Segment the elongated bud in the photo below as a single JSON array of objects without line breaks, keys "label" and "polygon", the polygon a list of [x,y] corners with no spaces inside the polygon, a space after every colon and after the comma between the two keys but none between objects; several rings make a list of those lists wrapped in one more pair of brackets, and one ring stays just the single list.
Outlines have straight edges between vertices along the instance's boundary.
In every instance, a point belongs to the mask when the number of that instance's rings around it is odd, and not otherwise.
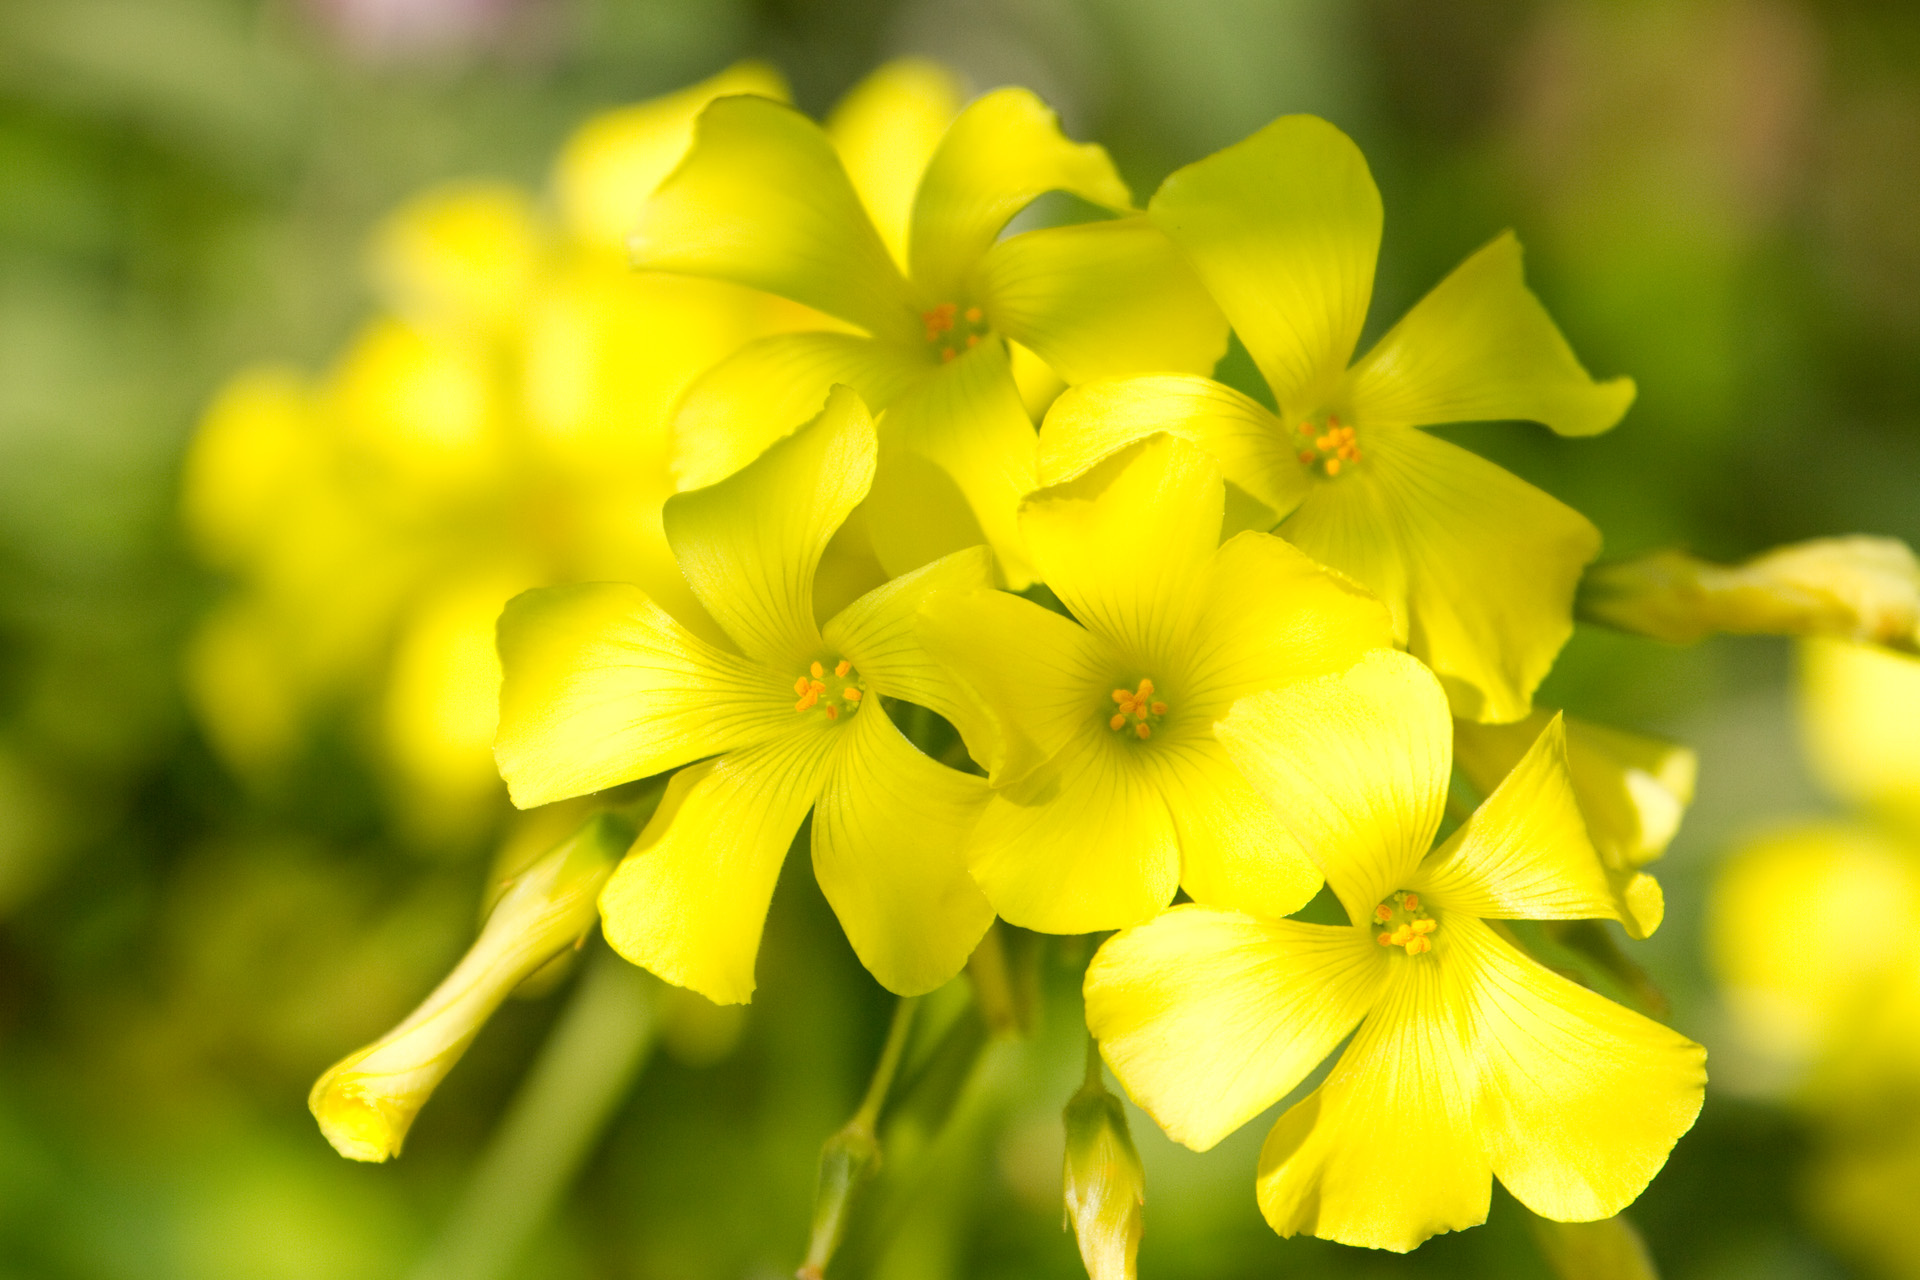
[{"label": "elongated bud", "polygon": [[1135,1280],[1137,1250],[1143,1233],[1144,1173],[1120,1099],[1104,1087],[1097,1051],[1090,1048],[1087,1080],[1063,1110],[1066,1138],[1064,1169],[1064,1199],[1068,1224],[1072,1226],[1090,1280]]},{"label": "elongated bud", "polygon": [[1592,568],[1581,583],[1576,612],[1586,620],[1676,643],[1690,643],[1714,632],[1834,637],[1878,644],[1908,652],[1920,652],[1920,562],[1903,542],[1887,538],[1852,536],[1809,541],[1775,549],[1737,566],[1717,565],[1671,550]]},{"label": "elongated bud", "polygon": [[408,1018],[379,1040],[337,1063],[314,1084],[308,1103],[328,1141],[346,1158],[378,1162],[398,1154],[415,1116],[493,1012],[521,981],[583,938],[597,920],[597,893],[633,839],[632,825],[613,814],[599,814],[558,847],[516,877],[490,913],[480,935],[452,972]]}]

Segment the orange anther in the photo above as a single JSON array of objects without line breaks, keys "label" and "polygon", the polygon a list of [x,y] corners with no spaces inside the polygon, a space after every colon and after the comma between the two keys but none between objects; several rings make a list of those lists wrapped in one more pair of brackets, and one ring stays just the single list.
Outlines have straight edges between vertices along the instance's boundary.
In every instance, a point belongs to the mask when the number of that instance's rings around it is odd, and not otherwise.
[{"label": "orange anther", "polygon": [[1302,421],[1297,429],[1301,435],[1312,436],[1314,429],[1310,422]]},{"label": "orange anther", "polygon": [[852,668],[851,660],[843,659],[835,666],[835,676],[843,678],[848,675]]},{"label": "orange anther", "polygon": [[1311,450],[1301,450],[1297,456],[1299,461],[1303,464],[1310,464],[1315,461],[1317,455]]},{"label": "orange anther", "polygon": [[1412,921],[1409,926],[1416,935],[1422,935],[1432,933],[1437,927],[1437,922],[1429,918]]},{"label": "orange anther", "polygon": [[941,356],[943,363],[950,362],[955,358],[956,353],[952,348],[947,348],[942,350]]},{"label": "orange anther", "polygon": [[797,695],[804,695],[808,690],[809,686],[809,682],[807,677],[803,675],[797,678],[794,686],[794,690]]},{"label": "orange anther", "polygon": [[810,674],[816,680],[822,678],[824,674],[824,669],[822,665],[819,661],[813,661],[810,666]]},{"label": "orange anther", "polygon": [[1121,688],[1112,691],[1112,698],[1115,703],[1123,704],[1132,700],[1133,694],[1128,690]]},{"label": "orange anther", "polygon": [[1338,457],[1327,458],[1325,465],[1325,473],[1330,477],[1336,476],[1339,472],[1341,467],[1341,461]]},{"label": "orange anther", "polygon": [[1135,732],[1137,737],[1141,740],[1146,740],[1150,737],[1152,732],[1151,727],[1143,722],[1135,724]]},{"label": "orange anther", "polygon": [[815,694],[824,693],[826,686],[821,680],[816,679],[809,682],[809,691]]},{"label": "orange anther", "polygon": [[1138,698],[1145,698],[1151,695],[1154,691],[1154,685],[1150,678],[1142,678],[1136,696]]},{"label": "orange anther", "polygon": [[1409,911],[1416,911],[1420,909],[1420,900],[1416,894],[1411,892],[1406,892],[1402,899],[1403,908]]},{"label": "orange anther", "polygon": [[839,712],[837,708],[830,705],[826,708],[826,714],[830,720],[837,720]]},{"label": "orange anther", "polygon": [[850,703],[856,703],[862,698],[862,691],[856,687],[848,687],[841,692],[844,700]]},{"label": "orange anther", "polygon": [[978,324],[983,318],[983,310],[978,306],[970,306],[964,313],[965,319],[970,323]]},{"label": "orange anther", "polygon": [[1384,931],[1376,936],[1379,945],[1386,946],[1394,946],[1392,936]]},{"label": "orange anther", "polygon": [[978,345],[981,336],[977,333],[968,335],[966,342],[966,346],[970,349]]},{"label": "orange anther", "polygon": [[1382,922],[1389,920],[1392,915],[1392,909],[1383,903],[1375,907],[1374,915],[1376,919]]},{"label": "orange anther", "polygon": [[804,712],[811,709],[818,701],[818,693],[811,689],[795,703],[795,711]]},{"label": "orange anther", "polygon": [[1151,704],[1150,711],[1157,716],[1164,716],[1168,710],[1168,704],[1160,701],[1156,701]]},{"label": "orange anther", "polygon": [[1109,726],[1111,730],[1119,731],[1126,724],[1126,715],[1123,713],[1117,713],[1109,719]]}]

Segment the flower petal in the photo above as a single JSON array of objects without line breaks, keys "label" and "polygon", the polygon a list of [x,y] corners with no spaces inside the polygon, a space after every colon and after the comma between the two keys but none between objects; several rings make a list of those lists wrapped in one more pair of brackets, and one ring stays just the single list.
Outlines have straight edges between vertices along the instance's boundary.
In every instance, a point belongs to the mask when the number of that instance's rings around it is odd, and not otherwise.
[{"label": "flower petal", "polygon": [[1443,928],[1452,935],[1445,965],[1463,1006],[1464,1019],[1479,1066],[1474,1123],[1490,1149],[1494,1172],[1512,1193],[1537,1214],[1557,1220],[1590,1221],[1617,1213],[1641,1193],[1700,1111],[1705,1081],[1705,1051],[1682,1036],[1535,964],[1478,921],[1450,916]]},{"label": "flower petal", "polygon": [[[1588,834],[1603,863],[1621,922],[1631,937],[1645,938],[1657,930],[1665,910],[1658,882],[1636,869],[1660,856],[1677,831],[1693,793],[1698,759],[1690,748],[1569,717],[1565,719],[1567,769]],[[1465,778],[1483,795],[1490,795],[1543,732],[1556,713],[1538,708],[1529,718],[1506,725],[1484,725],[1462,719],[1455,722],[1455,761]]]},{"label": "flower petal", "polygon": [[711,367],[686,389],[673,414],[673,473],[678,488],[685,490],[715,484],[743,468],[773,444],[819,414],[834,384],[850,385],[874,412],[883,409],[935,366],[908,358],[900,347],[854,334],[808,332],[772,335],[752,341]]},{"label": "flower petal", "polygon": [[1347,136],[1325,121],[1309,115],[1284,116],[1246,139],[1170,175],[1150,202],[1151,216],[1185,252],[1248,349],[1289,419],[1321,409],[1336,389],[1357,341],[1368,309],[1382,227],[1382,204],[1362,154]]},{"label": "flower petal", "polygon": [[1563,719],[1556,714],[1526,754],[1491,795],[1417,873],[1411,886],[1447,909],[1487,918],[1538,919],[1621,918],[1621,912],[1580,812],[1566,763],[1566,739]]},{"label": "flower petal", "polygon": [[1244,775],[1264,795],[1302,848],[1317,862],[1354,922],[1365,921],[1387,893],[1404,886],[1427,850],[1439,825],[1450,773],[1451,729],[1443,694],[1430,673],[1412,658],[1393,650],[1371,650],[1344,673],[1317,677],[1244,698],[1216,726],[1216,734]]},{"label": "flower petal", "polygon": [[1624,377],[1597,384],[1581,365],[1548,314],[1523,281],[1521,245],[1507,231],[1465,261],[1427,295],[1350,371],[1346,398],[1354,421],[1365,427],[1387,425],[1416,426],[1469,421],[1525,420],[1543,423],[1562,436],[1589,436],[1614,427],[1636,396],[1634,382]]},{"label": "flower petal", "polygon": [[1008,788],[996,790],[967,844],[971,873],[999,914],[1013,924],[1043,932],[1072,934],[1125,927],[1155,915],[1175,896],[1179,873],[1179,840],[1165,801],[1145,770],[1126,754],[1131,748],[1100,727],[1076,731],[1046,770]]},{"label": "flower petal", "polygon": [[1101,146],[1071,142],[1061,134],[1056,114],[1027,89],[1001,88],[972,101],[954,121],[928,165],[913,204],[910,244],[911,277],[928,302],[959,302],[970,287],[972,271],[1012,217],[1040,195],[1056,190],[1071,192],[1095,204],[1119,211],[1131,207],[1131,196]]},{"label": "flower petal", "polygon": [[[882,420],[883,473],[876,484],[875,511],[871,526],[876,554],[891,573],[903,573],[937,557],[984,540],[993,547],[1009,585],[1022,588],[1033,578],[1016,520],[1020,501],[1036,487],[1037,436],[1012,377],[1004,344],[992,339],[936,370],[890,406]],[[943,506],[951,517],[951,490],[940,492],[947,480],[963,496],[974,523],[939,518]],[[926,476],[921,460],[936,466],[946,479]]]},{"label": "flower petal", "polygon": [[793,723],[790,698],[764,668],[700,641],[635,588],[624,584],[582,584],[527,592],[509,602],[499,622],[498,642],[503,677],[495,758],[516,805],[527,808],[658,773],[702,757],[760,741]]},{"label": "flower petal", "polygon": [[848,91],[829,116],[826,127],[850,179],[897,264],[906,268],[908,231],[914,197],[928,164],[964,100],[960,84],[951,70],[929,59],[906,57],[884,63]]},{"label": "flower petal", "polygon": [[656,813],[604,889],[600,899],[605,937],[622,956],[676,985],[686,987],[719,1004],[747,1003],[754,989],[754,963],[767,910],[782,863],[799,825],[825,786],[835,736],[832,728],[805,726],[745,749],[683,769],[673,777]]},{"label": "flower petal", "polygon": [[930,708],[951,720],[970,696],[922,642],[919,626],[920,609],[936,592],[988,592],[991,588],[991,553],[983,546],[954,553],[865,593],[827,623],[822,632],[829,647],[851,660],[870,690]]},{"label": "flower petal", "polygon": [[1817,778],[1836,795],[1883,813],[1904,825],[1920,829],[1920,658],[1864,644],[1824,638],[1803,641],[1798,647],[1800,696],[1798,709],[1807,756]]},{"label": "flower petal", "polygon": [[878,445],[866,406],[851,389],[837,388],[813,424],[771,446],[752,464],[721,483],[669,498],[664,513],[666,532],[685,577],[707,611],[745,653],[780,670],[816,657],[822,641],[813,611],[814,575],[826,544],[868,492]]},{"label": "flower petal", "polygon": [[1126,374],[1162,372],[1209,374],[1227,348],[1227,323],[1200,282],[1163,233],[1142,215],[1122,219],[1034,230],[998,242],[987,253],[980,270],[980,292],[987,317],[994,328],[1035,351],[1069,383]]},{"label": "flower petal", "polygon": [[1040,479],[1046,485],[1071,480],[1127,444],[1162,431],[1204,447],[1219,461],[1224,477],[1273,510],[1275,522],[1295,508],[1312,485],[1273,414],[1248,396],[1210,379],[1188,376],[1154,376],[1096,381],[1064,391],[1048,411],[1040,438]]},{"label": "flower petal", "polygon": [[1438,674],[1461,718],[1498,722],[1520,719],[1531,710],[1530,697],[1572,631],[1571,604],[1582,569],[1599,553],[1600,534],[1584,516],[1492,463],[1422,431],[1384,428],[1362,435],[1363,462],[1330,481],[1317,484],[1281,532],[1315,559],[1352,576],[1388,604],[1410,650]]},{"label": "flower petal", "polygon": [[[1577,800],[1596,848],[1610,870],[1629,870],[1658,859],[1671,841],[1693,796],[1698,766],[1694,750],[1653,737],[1565,717],[1567,763]],[[1486,725],[1464,720],[1455,723],[1455,761],[1465,777],[1482,795],[1490,795],[1543,732],[1556,713],[1538,708],[1526,719],[1503,725]]]},{"label": "flower petal", "polygon": [[962,843],[989,799],[985,780],[936,763],[913,747],[889,720],[878,698],[862,706],[844,730],[814,816],[812,832],[813,866],[819,883],[861,961],[882,985],[901,995],[921,994],[957,975],[993,919],[993,910],[968,874]]},{"label": "flower petal", "polygon": [[933,593],[921,607],[917,630],[921,641],[965,691],[962,701],[947,716],[959,730],[973,758],[987,769],[994,787],[1016,784],[1052,759],[1101,712],[1119,659],[1107,644],[1074,622],[1030,601],[999,591]]},{"label": "flower petal", "polygon": [[600,113],[578,128],[564,145],[554,169],[553,184],[562,219],[572,238],[607,253],[621,252],[645,202],[685,155],[692,142],[698,113],[717,97],[744,93],[782,101],[789,97],[785,80],[775,68],[761,62],[743,61],[706,80],[667,95]]},{"label": "flower petal", "polygon": [[1085,988],[1087,1026],[1128,1094],[1175,1140],[1205,1151],[1296,1087],[1363,1017],[1381,990],[1389,960],[1356,929],[1262,919],[1188,903],[1106,940],[1087,969]]},{"label": "flower petal", "polygon": [[1271,919],[1280,919],[1302,908],[1322,885],[1321,872],[1274,813],[1264,797],[1249,784],[1219,743],[1206,736],[1169,741],[1162,749],[1140,753],[1165,798],[1181,843],[1181,886],[1197,902]]},{"label": "flower petal", "polygon": [[1224,715],[1240,697],[1287,682],[1346,669],[1366,649],[1392,647],[1391,617],[1380,603],[1347,578],[1325,568],[1279,537],[1250,531],[1237,534],[1218,548],[1200,581],[1200,602],[1188,644],[1188,700],[1212,716]]},{"label": "flower petal", "polygon": [[639,268],[724,279],[775,293],[865,327],[872,335],[918,343],[924,330],[906,284],[866,213],[830,141],[818,125],[790,107],[756,96],[719,97],[699,116],[692,150],[643,207],[630,245]]},{"label": "flower petal", "polygon": [[1162,436],[1144,442],[1129,454],[1066,485],[1035,494],[1021,509],[1021,528],[1037,572],[1081,623],[1119,648],[1130,661],[1165,670],[1183,664],[1197,585],[1206,573],[1219,541],[1224,495],[1217,465],[1205,452],[1181,440]]},{"label": "flower petal", "polygon": [[1283,1115],[1270,1133],[1261,1153],[1257,1193],[1264,1217],[1282,1237],[1302,1232],[1350,1245],[1407,1252],[1434,1234],[1483,1223],[1491,1192],[1490,1158],[1471,1111],[1474,1062],[1465,1047],[1456,1006],[1443,988],[1441,949],[1431,955],[1394,960],[1386,987],[1323,1086]]}]

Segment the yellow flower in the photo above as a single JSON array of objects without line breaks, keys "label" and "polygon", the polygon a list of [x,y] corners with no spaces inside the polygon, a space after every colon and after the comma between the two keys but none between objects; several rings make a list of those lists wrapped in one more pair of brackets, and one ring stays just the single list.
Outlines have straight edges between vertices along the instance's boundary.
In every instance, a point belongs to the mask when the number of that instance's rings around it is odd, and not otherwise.
[{"label": "yellow flower", "polygon": [[581,940],[594,925],[596,897],[633,832],[630,824],[604,812],[515,878],[502,892],[477,940],[455,968],[413,1013],[384,1037],[334,1065],[313,1085],[308,1104],[330,1143],[347,1158],[378,1162],[398,1154],[416,1115],[501,1002],[525,980]]},{"label": "yellow flower", "polygon": [[[1867,645],[1825,639],[1803,642],[1800,672],[1800,719],[1807,756],[1831,793],[1866,810],[1856,818],[1794,824],[1760,836],[1737,849],[1724,863],[1709,903],[1709,949],[1737,1033],[1756,1061],[1760,1083],[1782,1082],[1811,1089],[1824,1107],[1873,1090],[1872,1077],[1920,1080],[1920,977],[1899,930],[1876,926],[1889,907],[1920,897],[1920,660]],[[1779,923],[1768,946],[1752,946],[1747,923],[1766,911]]]},{"label": "yellow flower", "polygon": [[1175,1139],[1204,1150],[1291,1091],[1351,1033],[1352,1039],[1322,1084],[1279,1118],[1261,1154],[1257,1196],[1273,1229],[1404,1252],[1439,1232],[1483,1222],[1493,1175],[1536,1214],[1570,1222],[1607,1218],[1638,1195],[1696,1116],[1704,1089],[1704,1051],[1673,1032],[1550,972],[1521,953],[1496,922],[1501,919],[1619,918],[1570,788],[1562,729],[1556,720],[1480,809],[1431,854],[1450,776],[1452,732],[1445,695],[1431,673],[1403,653],[1374,652],[1348,671],[1245,698],[1219,726],[1219,738],[1324,871],[1353,925],[1323,926],[1188,904],[1114,937],[1098,953],[1086,976],[1087,1021],[1121,1082]]},{"label": "yellow flower", "polygon": [[[1829,791],[1862,810],[1850,818],[1791,823],[1742,843],[1722,864],[1708,902],[1707,950],[1740,1056],[1741,1083],[1748,1091],[1784,1096],[1814,1122],[1815,1151],[1808,1180],[1814,1212],[1839,1240],[1890,1276],[1916,1276],[1908,1209],[1920,1193],[1920,1129],[1912,1107],[1920,1082],[1920,973],[1901,925],[1909,905],[1920,898],[1920,659],[1866,644],[1815,638],[1800,646],[1800,711],[1805,753]],[[1764,944],[1753,933],[1756,919],[1769,922]]]},{"label": "yellow flower", "polygon": [[[1140,215],[1000,236],[1010,219],[1047,191],[1065,191],[1116,212],[1130,209],[1130,195],[1101,148],[1064,139],[1052,112],[1025,89],[996,89],[952,117],[952,83],[920,69],[858,93],[828,131],[782,104],[747,95],[719,100],[702,115],[691,154],[648,203],[633,242],[636,262],[645,268],[739,282],[801,302],[853,327],[771,337],[748,345],[696,384],[678,411],[676,470],[682,486],[706,485],[731,473],[814,413],[832,383],[853,385],[882,416],[882,463],[871,502],[870,536],[882,564],[895,574],[960,546],[989,542],[1016,586],[1032,577],[1014,525],[1018,502],[1036,485],[1034,429],[1012,370],[1009,341],[1031,350],[1068,381],[1125,372],[1210,370],[1225,347],[1225,322],[1163,235]],[[925,143],[924,171],[845,163],[834,145],[884,133],[889,126]]]},{"label": "yellow flower", "polygon": [[[1578,806],[1623,912],[1621,922],[1631,937],[1645,938],[1658,928],[1664,914],[1664,898],[1658,882],[1639,869],[1660,857],[1675,835],[1693,797],[1698,758],[1690,748],[1569,717],[1564,719],[1568,773]],[[1457,719],[1454,739],[1455,765],[1482,797],[1491,794],[1558,714],[1541,709],[1513,724],[1487,725]]]},{"label": "yellow flower", "polygon": [[1311,556],[1356,578],[1392,609],[1397,639],[1438,673],[1459,716],[1491,723],[1525,717],[1532,693],[1571,632],[1570,606],[1581,570],[1599,551],[1599,533],[1579,514],[1502,469],[1416,428],[1465,420],[1536,420],[1565,435],[1589,435],[1612,427],[1634,397],[1630,380],[1593,383],[1522,278],[1520,245],[1505,233],[1457,267],[1359,361],[1349,365],[1368,307],[1382,223],[1381,202],[1362,155],[1346,135],[1314,116],[1290,116],[1168,178],[1150,204],[1151,215],[1191,261],[1250,352],[1278,405],[1278,412],[1204,377],[1107,380],[1069,391],[1051,409],[1041,438],[1041,481],[1068,479],[1129,439],[1164,429],[1203,443],[1219,457],[1227,477],[1264,506],[1266,518]]},{"label": "yellow flower", "polygon": [[820,627],[815,621],[815,573],[828,542],[870,489],[877,448],[871,418],[852,390],[836,388],[819,418],[722,483],[676,496],[666,504],[666,530],[688,584],[735,648],[702,641],[634,586],[591,584],[532,591],[511,603],[499,623],[503,680],[497,759],[516,805],[531,807],[677,768],[658,811],[601,895],[606,937],[627,959],[719,1003],[744,1003],[754,990],[754,959],[774,883],[795,831],[811,810],[815,875],[860,958],[883,984],[906,995],[930,990],[958,973],[993,914],[966,874],[959,841],[985,801],[986,783],[922,756],[894,726],[882,698],[900,698],[945,713],[953,707],[946,679],[913,639],[914,612],[930,590],[985,587],[991,562],[984,547],[958,553],[866,593]]},{"label": "yellow flower", "polygon": [[375,747],[421,835],[465,834],[496,811],[500,787],[491,756],[500,679],[491,636],[501,605],[519,591],[540,583],[617,576],[634,581],[711,635],[666,546],[659,509],[674,488],[668,465],[668,409],[689,380],[743,343],[812,316],[803,308],[732,284],[634,273],[623,241],[647,196],[687,150],[697,113],[718,94],[784,92],[774,72],[748,63],[676,94],[590,119],[564,147],[554,169],[552,213],[513,185],[462,181],[408,200],[374,232],[369,258],[384,303],[322,377],[269,367],[237,375],[209,409],[189,457],[183,508],[205,557],[238,578],[238,589],[207,620],[188,653],[188,681],[202,718],[224,755],[250,773],[288,758],[315,717],[341,706],[374,731]]},{"label": "yellow flower", "polygon": [[1161,436],[1065,488],[1038,494],[1021,510],[1020,527],[1036,567],[1078,623],[1004,591],[937,595],[923,608],[922,636],[976,698],[950,716],[990,775],[995,792],[967,842],[969,867],[997,911],[1013,924],[1049,932],[1076,933],[1135,924],[1165,907],[1180,886],[1198,901],[1280,915],[1299,909],[1317,890],[1321,876],[1214,739],[1213,722],[1246,693],[1343,667],[1391,637],[1385,609],[1359,589],[1270,534],[1247,532],[1220,544],[1225,490],[1213,459],[1185,442]]},{"label": "yellow flower", "polygon": [[1920,654],[1920,562],[1905,544],[1892,538],[1855,536],[1818,539],[1777,548],[1735,566],[1717,565],[1672,549],[1593,568],[1582,582],[1578,604],[1583,618],[1674,643],[1691,643],[1715,632],[1834,637]]}]

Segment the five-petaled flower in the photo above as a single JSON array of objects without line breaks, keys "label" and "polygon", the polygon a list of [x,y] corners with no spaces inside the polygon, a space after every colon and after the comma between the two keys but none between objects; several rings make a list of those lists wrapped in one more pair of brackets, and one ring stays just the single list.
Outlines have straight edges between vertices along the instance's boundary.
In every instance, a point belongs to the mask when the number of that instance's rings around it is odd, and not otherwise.
[{"label": "five-petaled flower", "polygon": [[1614,426],[1634,397],[1630,379],[1593,383],[1522,278],[1520,245],[1505,233],[1457,267],[1359,361],[1349,366],[1368,308],[1383,219],[1379,197],[1361,153],[1341,131],[1315,117],[1289,115],[1238,144],[1172,174],[1150,203],[1150,215],[1189,258],[1250,352],[1278,405],[1277,412],[1209,378],[1170,376],[1100,381],[1068,391],[1049,411],[1041,444],[1041,478],[1048,484],[1073,476],[1121,444],[1153,431],[1174,431],[1207,445],[1221,460],[1226,476],[1267,508],[1289,541],[1371,589],[1392,610],[1397,639],[1439,675],[1459,715],[1492,723],[1519,719],[1572,628],[1570,609],[1577,580],[1601,547],[1599,533],[1582,515],[1488,461],[1415,428],[1464,421],[1532,419],[1564,435],[1591,435]]},{"label": "five-petaled flower", "polygon": [[739,652],[706,643],[630,585],[588,584],[527,592],[510,604],[499,625],[504,682],[497,759],[517,805],[537,805],[678,768],[655,815],[600,895],[605,935],[626,958],[720,1003],[744,1003],[754,990],[754,960],[773,887],[789,844],[810,810],[815,874],[862,961],[887,986],[904,994],[928,991],[958,973],[993,914],[966,874],[959,841],[986,800],[984,781],[926,758],[893,725],[882,697],[898,697],[939,710],[949,706],[948,681],[913,638],[916,609],[929,590],[985,587],[991,565],[984,548],[957,553],[868,592],[821,626],[815,620],[814,577],[823,549],[871,485],[877,449],[871,419],[855,393],[838,387],[818,418],[727,481],[668,500],[665,527],[688,583]]},{"label": "five-petaled flower", "polygon": [[879,412],[883,448],[867,526],[879,561],[895,574],[982,539],[993,547],[1007,580],[1022,587],[1032,575],[1014,526],[1018,503],[1037,483],[1033,423],[1012,374],[1007,339],[1023,345],[1069,382],[1130,372],[1209,372],[1225,348],[1226,322],[1164,235],[1140,215],[1001,235],[1009,221],[1040,195],[1058,189],[1120,214],[1130,210],[1131,196],[1101,147],[1066,140],[1051,110],[1025,89],[1005,88],[983,95],[961,111],[932,148],[909,204],[872,177],[850,177],[828,133],[789,107],[751,94],[719,99],[702,114],[691,153],[646,205],[631,243],[643,268],[736,281],[807,304],[855,328],[789,334],[748,344],[691,389],[676,418],[676,468],[682,485],[708,484],[732,472],[816,411],[829,384],[850,384]]},{"label": "five-petaled flower", "polygon": [[1088,1024],[1129,1093],[1177,1140],[1204,1150],[1290,1092],[1351,1033],[1353,1038],[1322,1084],[1280,1117],[1259,1158],[1258,1201],[1274,1229],[1404,1252],[1433,1234],[1483,1222],[1494,1175],[1528,1207],[1547,1218],[1578,1222],[1611,1216],[1639,1194],[1696,1116],[1702,1098],[1704,1051],[1679,1035],[1547,970],[1523,954],[1495,922],[1501,919],[1619,918],[1619,911],[1571,791],[1561,724],[1553,722],[1499,788],[1452,837],[1428,854],[1442,815],[1451,763],[1451,728],[1445,696],[1431,673],[1404,653],[1375,652],[1343,673],[1260,693],[1240,702],[1217,729],[1222,743],[1321,866],[1353,925],[1327,926],[1187,904],[1106,942],[1085,979]]},{"label": "five-petaled flower", "polygon": [[1021,529],[1035,564],[1074,619],[1002,591],[944,592],[929,597],[920,628],[927,645],[977,697],[953,716],[975,758],[987,766],[995,792],[966,843],[972,873],[1002,917],[1027,928],[1071,934],[1138,923],[1166,905],[1181,886],[1196,900],[1282,916],[1310,900],[1322,877],[1214,738],[1213,722],[1246,693],[1341,668],[1391,637],[1386,612],[1365,593],[1273,535],[1246,531],[1220,544],[1225,490],[1213,458],[1184,441],[1160,436],[1065,487],[1036,495],[1021,512]]}]

